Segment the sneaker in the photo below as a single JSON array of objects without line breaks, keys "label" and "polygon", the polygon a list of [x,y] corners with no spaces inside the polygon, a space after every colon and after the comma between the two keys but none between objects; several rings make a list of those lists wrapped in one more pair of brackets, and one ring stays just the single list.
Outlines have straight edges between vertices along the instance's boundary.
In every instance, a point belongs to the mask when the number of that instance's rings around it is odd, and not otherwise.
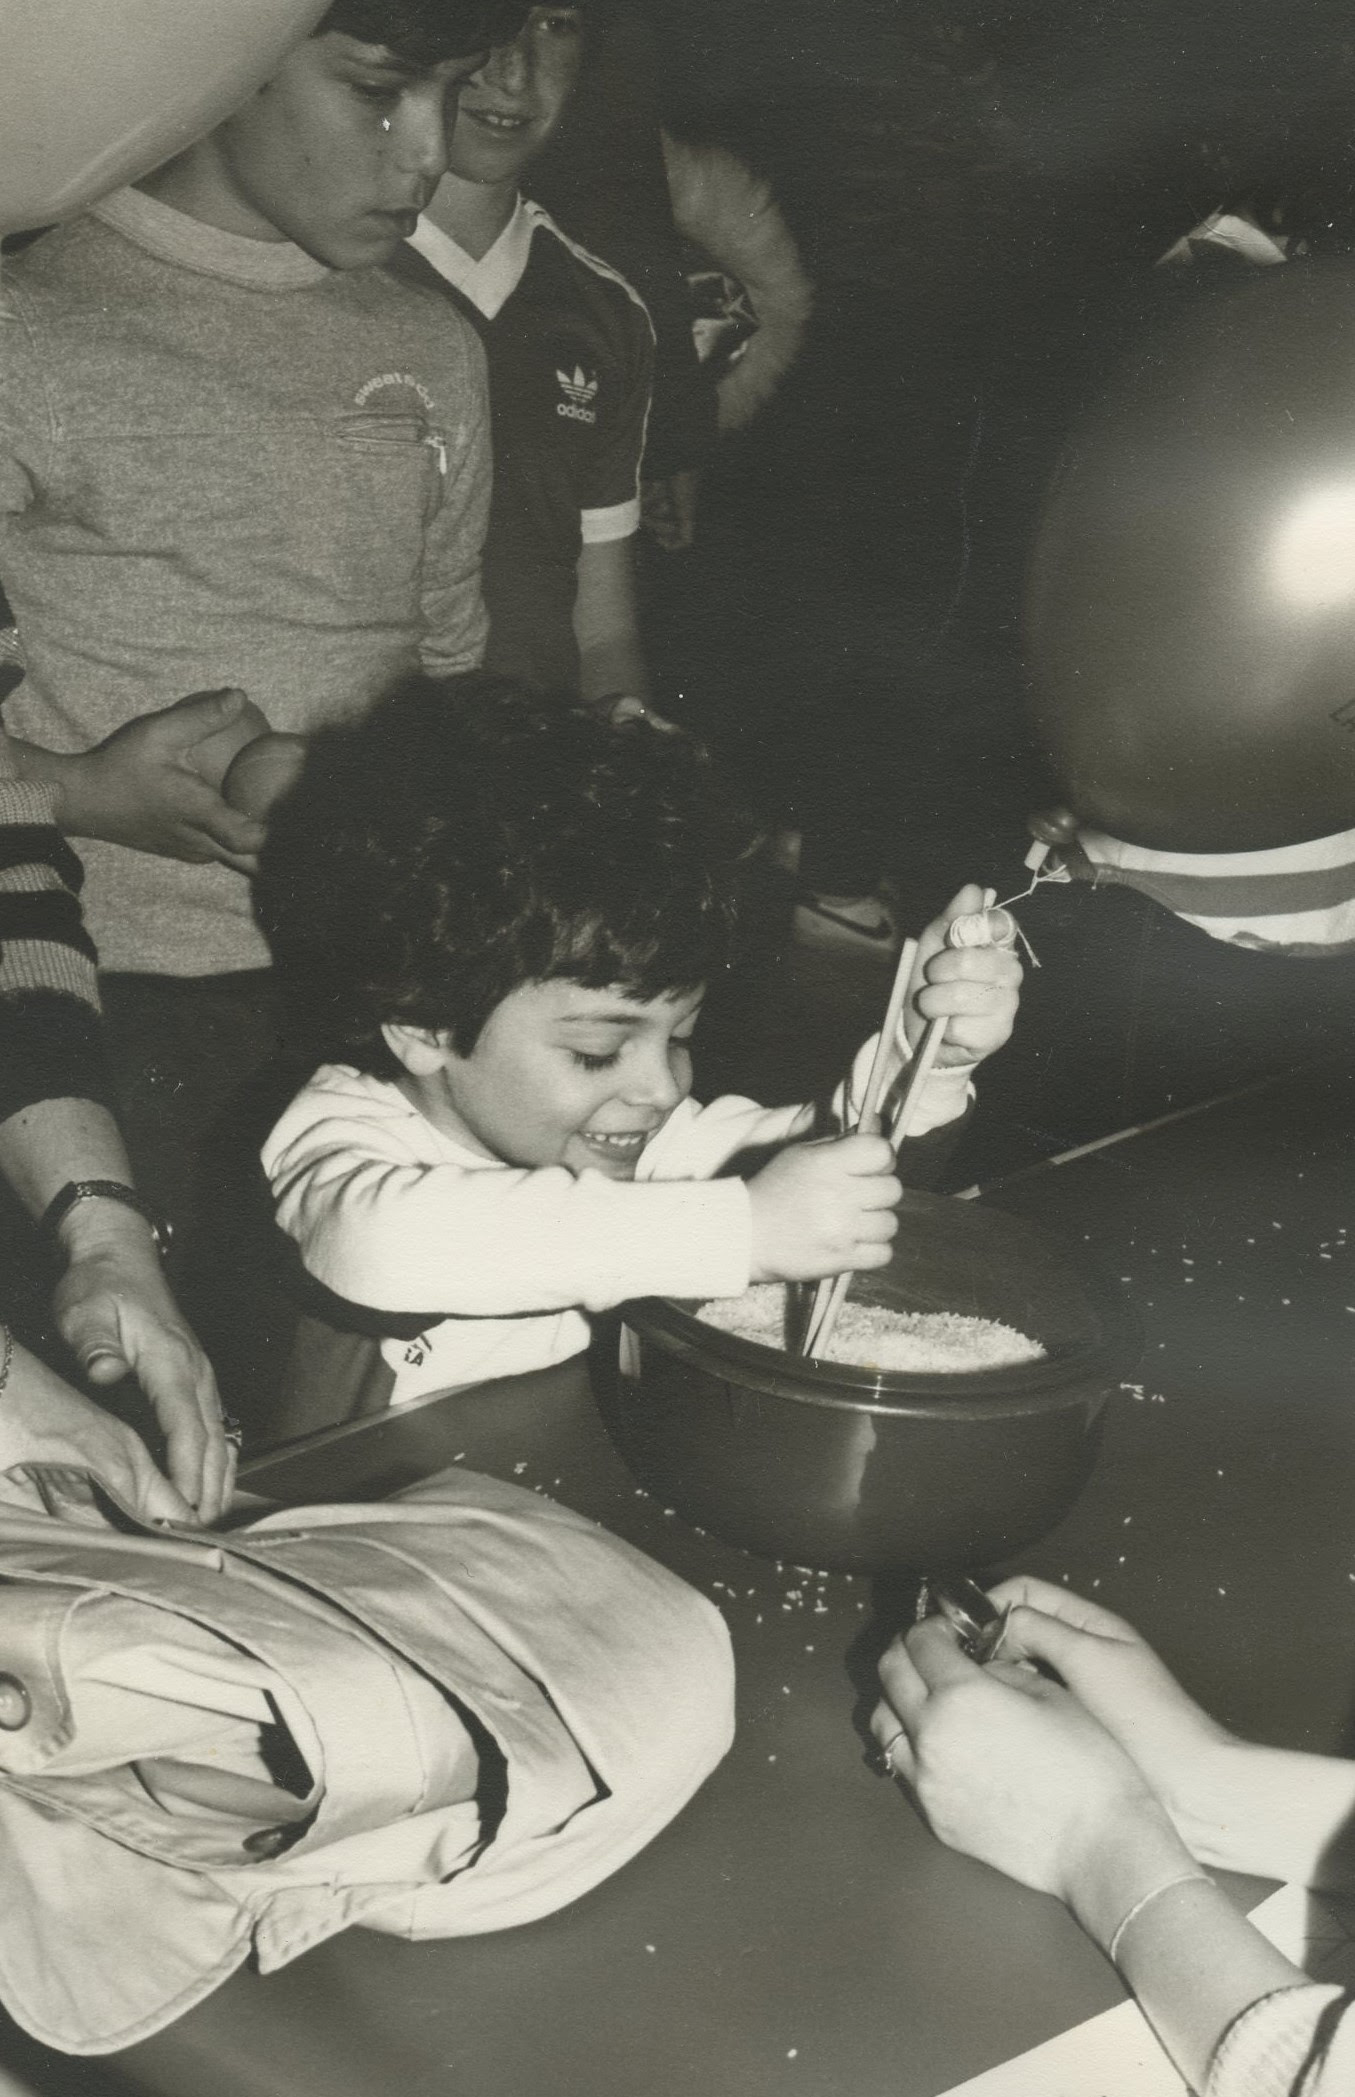
[{"label": "sneaker", "polygon": [[853,897],[807,893],[800,898],[794,914],[794,934],[805,945],[836,947],[843,950],[888,952],[898,944],[899,928],[891,903],[879,892]]}]

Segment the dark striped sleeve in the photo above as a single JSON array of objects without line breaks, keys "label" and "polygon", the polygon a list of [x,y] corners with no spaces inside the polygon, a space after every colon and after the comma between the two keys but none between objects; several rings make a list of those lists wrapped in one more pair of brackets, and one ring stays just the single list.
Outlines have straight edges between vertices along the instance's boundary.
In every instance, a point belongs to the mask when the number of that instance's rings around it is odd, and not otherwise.
[{"label": "dark striped sleeve", "polygon": [[58,1097],[90,1100],[114,1110],[99,1012],[82,1000],[60,992],[38,990],[0,997],[0,1124],[25,1107]]},{"label": "dark striped sleeve", "polygon": [[53,796],[47,787],[0,776],[0,1000],[37,989],[62,993],[98,1011],[97,954],[83,923],[79,901],[84,869],[53,821]]},{"label": "dark striped sleeve", "polygon": [[84,869],[53,821],[53,796],[48,788],[0,775],[0,1123],[25,1107],[52,1098],[84,1098],[112,1107],[98,999],[96,950],[84,926],[79,899]]}]

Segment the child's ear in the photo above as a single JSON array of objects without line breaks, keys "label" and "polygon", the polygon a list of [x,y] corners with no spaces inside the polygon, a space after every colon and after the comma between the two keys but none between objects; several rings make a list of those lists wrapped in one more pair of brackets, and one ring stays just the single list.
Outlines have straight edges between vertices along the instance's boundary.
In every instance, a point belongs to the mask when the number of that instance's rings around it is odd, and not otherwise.
[{"label": "child's ear", "polygon": [[427,1077],[435,1074],[445,1066],[448,1052],[446,1036],[438,1031],[397,1023],[383,1023],[381,1029],[382,1037],[393,1055],[412,1076]]}]

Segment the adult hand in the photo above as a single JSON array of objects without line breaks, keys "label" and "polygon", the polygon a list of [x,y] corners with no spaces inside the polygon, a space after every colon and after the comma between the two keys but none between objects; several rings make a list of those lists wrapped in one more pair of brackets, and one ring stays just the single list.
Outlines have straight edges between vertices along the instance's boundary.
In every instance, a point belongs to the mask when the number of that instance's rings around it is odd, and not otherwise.
[{"label": "adult hand", "polygon": [[992,1590],[999,1607],[1012,1607],[1003,1654],[1038,1661],[1051,1668],[1129,1755],[1189,1838],[1202,1818],[1212,1818],[1217,1805],[1222,1765],[1231,1751],[1245,1746],[1206,1713],[1185,1691],[1140,1634],[1124,1620],[1060,1586],[1021,1575]]},{"label": "adult hand", "polygon": [[[1202,2089],[1220,2040],[1251,2004],[1278,1990],[1299,1986],[1305,1977],[1250,1926],[1206,1877],[1131,1759],[1071,1690],[1005,1658],[981,1668],[964,1656],[944,1619],[932,1618],[889,1648],[879,1667],[885,1693],[871,1726],[895,1773],[910,1782],[928,1822],[941,1839],[1034,1888],[1063,1898],[1089,1935],[1115,1959],[1189,2088]],[[993,1595],[1010,1600],[1021,1583],[1011,1581]]]},{"label": "adult hand", "polygon": [[88,1470],[143,1521],[193,1521],[193,1511],[178,1490],[157,1469],[143,1443],[133,1431],[74,1390],[43,1363],[15,1345],[9,1383],[0,1401],[0,1470],[27,1463],[59,1464]]},{"label": "adult hand", "polygon": [[222,732],[254,711],[239,690],[192,694],[163,709],[134,718],[91,750],[59,760],[60,822],[69,835],[96,838],[195,863],[216,861],[248,875],[254,873],[265,833],[262,825],[229,806],[195,761],[199,755],[207,772],[215,771]]},{"label": "adult hand", "polygon": [[964,887],[920,936],[905,1006],[905,1031],[911,1047],[918,1048],[928,1022],[944,1016],[949,1022],[937,1063],[970,1065],[1001,1048],[1012,1033],[1024,970],[1012,950],[988,946],[952,949],[946,944],[949,926],[956,917],[984,911],[990,894],[974,883]]},{"label": "adult hand", "polygon": [[1077,1904],[1088,1883],[1098,1878],[1100,1853],[1129,1826],[1142,1828],[1144,1849],[1171,1859],[1180,1848],[1163,1811],[1129,1756],[1069,1690],[1017,1665],[997,1662],[982,1668],[964,1656],[945,1620],[933,1617],[890,1647],[879,1667],[885,1695],[871,1722],[877,1742],[889,1746],[890,1765],[909,1782],[931,1827],[941,1840],[1033,1887]]},{"label": "adult hand", "polygon": [[205,1355],[168,1289],[149,1230],[132,1211],[100,1216],[96,1234],[80,1242],[54,1295],[57,1328],[92,1382],[109,1386],[130,1374],[136,1378],[164,1433],[169,1474],[188,1511],[206,1524],[215,1521],[229,1504],[234,1484],[236,1451],[226,1440],[215,1379]]}]

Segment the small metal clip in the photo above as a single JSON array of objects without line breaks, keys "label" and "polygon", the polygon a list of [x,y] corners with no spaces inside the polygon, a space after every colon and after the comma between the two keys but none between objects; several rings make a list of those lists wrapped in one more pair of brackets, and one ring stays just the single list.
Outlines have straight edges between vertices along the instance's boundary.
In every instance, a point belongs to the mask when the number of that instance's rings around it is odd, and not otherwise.
[{"label": "small metal clip", "polygon": [[964,1576],[953,1576],[945,1580],[925,1579],[918,1596],[917,1622],[935,1613],[943,1616],[954,1631],[961,1651],[977,1664],[984,1665],[996,1658],[1005,1639],[1012,1605],[998,1611],[978,1584]]}]

